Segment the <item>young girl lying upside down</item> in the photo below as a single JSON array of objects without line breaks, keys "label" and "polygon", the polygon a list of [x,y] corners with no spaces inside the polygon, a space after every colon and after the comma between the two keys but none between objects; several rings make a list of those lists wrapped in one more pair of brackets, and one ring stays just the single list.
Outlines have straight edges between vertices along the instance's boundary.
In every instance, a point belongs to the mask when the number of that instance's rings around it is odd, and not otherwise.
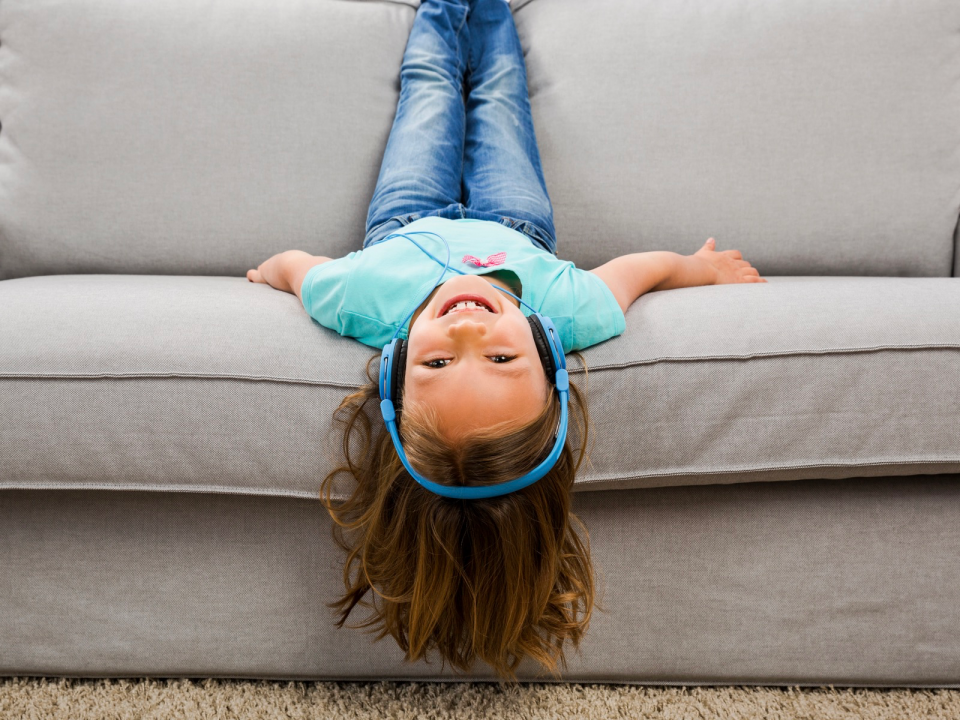
[{"label": "young girl lying upside down", "polygon": [[[410,661],[424,658],[434,649],[456,669],[467,670],[478,657],[504,678],[512,678],[526,656],[552,672],[565,665],[564,643],[580,646],[595,600],[587,531],[571,511],[571,488],[587,447],[589,419],[584,394],[568,380],[565,355],[623,333],[627,308],[645,292],[712,284],[765,282],[737,250],[716,251],[713,237],[691,256],[662,251],[627,254],[588,272],[556,257],[555,229],[532,122],[523,54],[509,5],[503,0],[422,0],[403,57],[399,103],[369,211],[363,249],[336,260],[293,250],[273,256],[246,277],[298,295],[307,312],[324,326],[382,350],[366,386],[345,398],[334,417],[342,426],[345,464],[326,477],[320,494],[335,523],[335,537],[347,553],[344,569],[345,594],[334,603],[341,627],[358,604],[371,611],[360,625],[393,637]],[[357,481],[347,501],[332,501],[333,480],[347,472]]]}]

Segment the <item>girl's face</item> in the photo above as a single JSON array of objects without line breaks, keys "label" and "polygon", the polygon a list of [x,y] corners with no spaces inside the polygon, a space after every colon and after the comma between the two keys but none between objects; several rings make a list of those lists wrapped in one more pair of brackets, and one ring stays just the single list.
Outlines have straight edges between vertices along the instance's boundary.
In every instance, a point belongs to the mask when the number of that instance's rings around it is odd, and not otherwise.
[{"label": "girl's face", "polygon": [[[404,404],[422,402],[436,410],[442,420],[442,431],[448,440],[454,440],[467,431],[487,427],[505,421],[512,421],[513,428],[534,420],[547,403],[549,387],[529,325],[516,300],[493,288],[493,284],[510,289],[500,281],[487,276],[465,275],[452,278],[436,288],[412,318],[408,339],[403,398]],[[474,304],[461,305],[453,304],[461,296],[472,296]]]}]

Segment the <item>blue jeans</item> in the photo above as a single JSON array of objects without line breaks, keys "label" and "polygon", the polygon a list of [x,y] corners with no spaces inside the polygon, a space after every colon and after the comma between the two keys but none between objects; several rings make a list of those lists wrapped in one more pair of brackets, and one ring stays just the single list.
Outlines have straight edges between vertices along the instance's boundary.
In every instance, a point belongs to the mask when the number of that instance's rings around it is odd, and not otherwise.
[{"label": "blue jeans", "polygon": [[544,180],[531,115],[523,53],[509,5],[502,0],[422,0],[410,32],[400,72],[401,88],[398,106],[367,217],[363,248],[375,243],[413,221],[428,216],[496,221],[528,236],[534,243],[555,255],[556,247],[553,211]]}]

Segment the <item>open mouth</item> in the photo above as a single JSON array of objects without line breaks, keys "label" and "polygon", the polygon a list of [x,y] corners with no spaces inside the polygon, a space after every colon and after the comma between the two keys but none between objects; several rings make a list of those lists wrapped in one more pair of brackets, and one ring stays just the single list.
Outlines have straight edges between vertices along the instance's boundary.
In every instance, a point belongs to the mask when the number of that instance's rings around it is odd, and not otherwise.
[{"label": "open mouth", "polygon": [[479,295],[459,295],[448,300],[441,310],[439,318],[452,313],[486,311],[484,312],[496,313],[487,300]]}]

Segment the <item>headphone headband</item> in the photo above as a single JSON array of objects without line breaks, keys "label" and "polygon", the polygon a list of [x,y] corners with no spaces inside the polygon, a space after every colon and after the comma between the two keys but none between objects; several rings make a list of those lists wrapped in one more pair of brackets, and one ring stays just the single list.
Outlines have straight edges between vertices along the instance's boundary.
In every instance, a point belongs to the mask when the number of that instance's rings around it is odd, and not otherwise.
[{"label": "headphone headband", "polygon": [[557,372],[558,391],[562,385],[565,389],[560,391],[561,415],[553,447],[549,455],[533,470],[517,479],[493,485],[467,487],[443,485],[429,480],[421,475],[411,466],[400,441],[393,404],[389,399],[382,400],[380,406],[387,427],[402,463],[409,474],[421,485],[434,493],[448,498],[473,500],[500,496],[520,490],[532,484],[543,477],[555,464],[563,448],[566,436],[568,421],[568,395],[569,389],[567,371],[562,369]]}]

